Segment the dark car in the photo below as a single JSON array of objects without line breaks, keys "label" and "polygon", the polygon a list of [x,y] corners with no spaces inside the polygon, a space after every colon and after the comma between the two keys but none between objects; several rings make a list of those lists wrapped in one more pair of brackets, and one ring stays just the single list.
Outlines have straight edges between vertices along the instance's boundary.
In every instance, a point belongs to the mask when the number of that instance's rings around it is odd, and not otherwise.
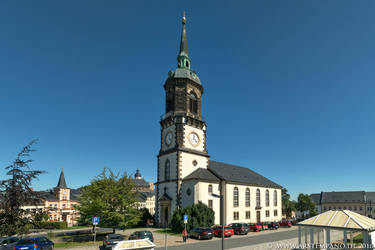
[{"label": "dark car", "polygon": [[258,232],[263,230],[262,225],[259,223],[250,223],[249,226],[249,228],[251,231]]},{"label": "dark car", "polygon": [[152,243],[154,240],[153,234],[149,231],[137,231],[135,232],[134,233],[130,235],[129,239],[131,240],[140,239],[149,239]]},{"label": "dark car", "polygon": [[244,223],[233,223],[229,225],[229,226],[233,228],[234,232],[234,234],[245,235],[247,235],[249,231],[249,227],[248,224]]},{"label": "dark car", "polygon": [[[230,236],[234,235],[234,231],[233,228],[228,226],[224,226],[224,237],[232,237]],[[212,228],[213,230],[213,234],[218,237],[222,236],[222,227],[221,225],[217,225]]]},{"label": "dark car", "polygon": [[16,250],[50,250],[54,248],[54,243],[45,237],[32,237],[28,238],[24,238],[18,241],[16,245],[13,249]]},{"label": "dark car", "polygon": [[19,240],[19,238],[15,237],[0,237],[0,250],[4,250],[13,249],[13,248]]},{"label": "dark car", "polygon": [[111,249],[116,246],[119,242],[124,240],[124,236],[119,234],[108,234],[103,242],[103,248],[106,249]]},{"label": "dark car", "polygon": [[190,238],[196,238],[200,240],[203,239],[212,239],[213,237],[213,230],[211,228],[203,227],[199,227],[192,229],[188,234]]},{"label": "dark car", "polygon": [[276,231],[279,227],[279,223],[275,222],[267,222],[268,228],[269,229],[273,229],[271,230],[276,229]]}]

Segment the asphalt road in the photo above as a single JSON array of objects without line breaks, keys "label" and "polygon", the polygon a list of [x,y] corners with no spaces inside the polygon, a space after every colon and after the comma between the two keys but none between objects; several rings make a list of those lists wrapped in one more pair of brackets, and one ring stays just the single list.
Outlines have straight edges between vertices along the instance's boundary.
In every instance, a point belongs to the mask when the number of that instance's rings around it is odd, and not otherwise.
[{"label": "asphalt road", "polygon": [[[240,247],[249,246],[259,244],[272,242],[277,241],[290,239],[298,237],[298,232],[297,228],[293,230],[275,232],[275,233],[264,234],[260,234],[255,236],[247,237],[246,236],[237,238],[226,238],[224,244],[225,249],[235,248]],[[174,246],[168,246],[168,250],[195,250],[199,249],[212,250],[216,250],[221,249],[221,240],[203,240],[197,243],[192,243],[184,245]],[[158,247],[157,250],[165,249],[165,247]]]}]

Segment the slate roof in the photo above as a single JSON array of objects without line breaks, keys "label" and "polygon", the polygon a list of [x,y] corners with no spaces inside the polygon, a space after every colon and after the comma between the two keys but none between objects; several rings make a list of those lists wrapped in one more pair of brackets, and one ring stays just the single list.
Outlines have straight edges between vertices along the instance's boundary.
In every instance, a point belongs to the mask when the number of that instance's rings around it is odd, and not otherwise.
[{"label": "slate roof", "polygon": [[227,181],[234,182],[244,183],[253,185],[257,186],[268,187],[279,188],[283,187],[261,175],[247,168],[233,165],[220,162],[213,161],[209,161],[208,169],[214,174],[220,178]]},{"label": "slate roof", "polygon": [[141,201],[146,201],[148,197],[150,197],[155,196],[155,192],[138,192],[139,196],[138,194],[138,200]]},{"label": "slate roof", "polygon": [[375,203],[375,192],[366,192],[366,201],[368,202],[372,201],[370,202]]},{"label": "slate roof", "polygon": [[205,180],[217,182],[221,180],[218,178],[212,173],[206,169],[203,168],[199,168],[187,176],[183,179],[184,181],[189,180]]},{"label": "slate roof", "polygon": [[318,205],[322,202],[320,202],[321,193],[313,193],[315,194],[311,194],[310,197],[315,204]]},{"label": "slate roof", "polygon": [[321,203],[349,203],[347,202],[353,203],[351,202],[360,203],[364,203],[365,201],[365,191],[347,191],[343,192],[322,192],[321,195]]},{"label": "slate roof", "polygon": [[64,174],[62,170],[61,171],[61,172],[58,183],[56,187],[61,188],[67,188],[67,187]]},{"label": "slate roof", "polygon": [[149,185],[143,178],[141,179],[133,179],[135,187],[149,187]]},{"label": "slate roof", "polygon": [[82,189],[80,188],[78,189],[70,189],[70,200],[78,200],[78,196],[82,193]]}]

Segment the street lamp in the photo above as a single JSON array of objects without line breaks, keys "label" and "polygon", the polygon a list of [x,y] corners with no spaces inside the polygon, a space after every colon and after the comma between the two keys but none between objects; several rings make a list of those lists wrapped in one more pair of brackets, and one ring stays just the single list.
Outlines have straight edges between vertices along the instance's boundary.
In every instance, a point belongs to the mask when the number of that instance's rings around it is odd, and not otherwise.
[{"label": "street lamp", "polygon": [[220,195],[215,194],[211,194],[211,196],[218,198],[220,198],[220,219],[222,228],[222,232],[221,234],[222,238],[221,243],[222,241],[222,250],[224,250],[224,236],[225,238],[224,232],[225,228],[224,223],[224,196],[222,188],[223,186],[221,182],[219,186],[220,191]]}]

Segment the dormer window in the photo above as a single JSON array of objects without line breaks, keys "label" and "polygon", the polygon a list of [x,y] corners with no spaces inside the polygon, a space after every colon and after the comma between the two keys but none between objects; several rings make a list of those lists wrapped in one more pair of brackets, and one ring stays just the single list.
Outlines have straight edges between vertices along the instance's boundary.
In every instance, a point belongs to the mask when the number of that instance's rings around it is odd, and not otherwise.
[{"label": "dormer window", "polygon": [[189,109],[191,113],[196,114],[198,113],[198,103],[197,96],[193,93],[195,92],[191,92],[189,95]]}]

